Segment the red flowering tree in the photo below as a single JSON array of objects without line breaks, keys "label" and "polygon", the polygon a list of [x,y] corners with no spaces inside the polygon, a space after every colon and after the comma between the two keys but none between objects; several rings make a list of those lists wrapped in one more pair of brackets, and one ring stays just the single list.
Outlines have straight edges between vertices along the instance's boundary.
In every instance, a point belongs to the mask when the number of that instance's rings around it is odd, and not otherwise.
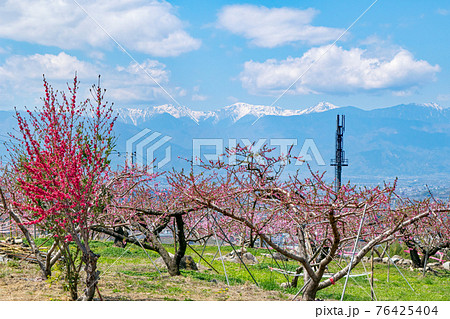
[{"label": "red flowering tree", "polygon": [[[283,176],[283,169],[291,158],[270,157],[270,150],[266,148],[255,154],[248,148],[238,147],[234,150],[229,150],[227,154],[235,159],[236,165],[230,165],[223,161],[211,162],[203,165],[204,172],[186,175],[180,172],[174,175],[171,185],[186,202],[206,207],[224,224],[230,225],[229,220],[244,226],[256,234],[273,249],[283,255],[300,263],[303,269],[305,282],[303,300],[314,300],[318,290],[323,289],[335,283],[347,274],[350,264],[323,281],[322,279],[328,265],[340,251],[351,245],[358,239],[365,241],[357,249],[351,268],[355,267],[372,248],[381,243],[393,239],[399,234],[399,230],[408,226],[429,214],[426,203],[419,203],[393,208],[392,199],[395,195],[395,186],[390,186],[360,189],[354,186],[344,185],[337,194],[332,186],[323,182],[323,175],[314,174],[309,178],[303,180],[296,176]],[[277,240],[277,235],[285,237],[283,241]]]},{"label": "red flowering tree", "polygon": [[[103,102],[104,92],[99,85],[92,88],[93,101],[87,100],[77,104],[78,82],[76,75],[72,85],[68,87],[68,95],[54,91],[44,78],[45,95],[42,108],[38,108],[33,112],[28,110],[25,116],[16,111],[19,133],[11,137],[16,140],[11,147],[12,166],[22,198],[13,202],[22,222],[26,224],[35,224],[52,234],[57,245],[63,256],[67,286],[72,299],[92,300],[98,279],[97,262],[99,256],[92,251],[88,243],[92,233],[90,226],[103,212],[105,205],[105,184],[109,167],[108,157],[113,146],[112,130],[114,123],[112,107]],[[83,265],[86,277],[83,295],[79,298],[77,286],[80,279],[80,271]]]}]

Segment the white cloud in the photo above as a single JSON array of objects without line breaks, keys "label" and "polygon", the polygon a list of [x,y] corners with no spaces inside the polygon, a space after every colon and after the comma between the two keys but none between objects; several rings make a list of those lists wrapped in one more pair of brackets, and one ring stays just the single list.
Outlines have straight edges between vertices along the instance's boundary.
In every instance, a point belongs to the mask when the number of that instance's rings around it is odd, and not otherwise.
[{"label": "white cloud", "polygon": [[62,52],[57,55],[47,54],[37,54],[26,56],[16,55],[8,57],[0,67],[0,77],[2,80],[0,86],[0,95],[2,98],[0,102],[2,106],[8,108],[39,103],[39,97],[43,96],[42,81],[43,73],[55,89],[67,89],[66,83],[72,80],[76,71],[80,79],[89,83],[93,83],[100,71],[99,67],[88,62],[80,61],[75,57]]},{"label": "white cloud", "polygon": [[192,101],[204,101],[208,99],[208,97],[199,93],[200,91],[200,86],[198,85],[193,87]]},{"label": "white cloud", "polygon": [[228,95],[227,100],[234,104],[235,103],[239,102],[239,99],[233,96],[229,96]]},{"label": "white cloud", "polygon": [[441,15],[446,16],[450,14],[450,10],[445,9],[441,8],[440,7],[437,11],[437,13]]},{"label": "white cloud", "polygon": [[188,93],[189,92],[185,89],[180,87],[175,87],[174,90],[175,93],[176,91],[176,95],[182,97],[186,96]]},{"label": "white cloud", "polygon": [[440,101],[450,101],[450,94],[440,94],[437,96],[437,100]]},{"label": "white cloud", "polygon": [[246,62],[240,76],[243,87],[253,94],[264,95],[279,95],[286,89],[304,73],[305,73],[291,89],[288,93],[292,94],[347,93],[362,91],[381,90],[385,89],[395,91],[401,91],[435,80],[435,74],[441,70],[438,65],[433,66],[423,60],[415,60],[413,56],[409,51],[402,49],[398,50],[392,57],[376,56],[356,47],[349,50],[334,46],[324,55],[329,46],[325,46],[309,49],[301,58],[289,58],[279,61],[272,58],[261,63],[252,61]]},{"label": "white cloud", "polygon": [[208,97],[204,95],[197,94],[193,94],[192,97],[192,101],[204,101],[208,99]]},{"label": "white cloud", "polygon": [[106,55],[102,52],[98,51],[92,51],[88,53],[88,56],[95,60],[102,61],[100,60],[104,60],[105,56]]},{"label": "white cloud", "polygon": [[28,56],[20,56],[18,55],[7,58],[4,64],[0,66],[0,74],[3,79],[9,81],[21,81],[27,79],[42,79],[42,75],[44,74],[49,78],[57,80],[67,80],[74,76],[76,70],[81,77],[93,78],[98,71],[98,68],[90,63],[81,61],[76,58],[65,53],[63,51],[57,55],[47,54],[36,54]]},{"label": "white cloud", "polygon": [[168,86],[169,80],[170,72],[165,69],[166,65],[154,60],[147,60],[139,65],[135,63],[132,63],[125,67],[121,66],[117,66],[114,71],[110,72],[106,71],[104,78],[105,78],[104,87],[107,88],[113,101],[129,103],[136,101],[136,102],[162,100],[166,101],[168,98],[167,94],[156,84],[158,83],[169,90]]},{"label": "white cloud", "polygon": [[393,91],[392,94],[394,96],[401,97],[405,97],[410,96],[414,93],[416,93],[414,89],[411,89],[407,90]]},{"label": "white cloud", "polygon": [[[197,49],[201,46],[201,41],[190,36],[184,29],[185,25],[174,13],[173,7],[168,2],[133,0],[124,2],[119,0],[97,1],[78,0],[81,6],[111,35],[126,48],[156,56],[176,56],[182,53]],[[43,0],[8,0],[2,2],[2,7],[0,11],[0,37],[58,47],[64,49],[102,49],[106,47],[110,48],[117,46],[104,31],[90,19],[82,9],[72,0],[47,1]]]},{"label": "white cloud", "polygon": [[302,10],[290,8],[268,8],[263,6],[247,5],[230,5],[222,8],[218,15],[218,26],[236,34],[241,35],[250,40],[252,44],[261,47],[266,47],[270,48],[300,41],[310,44],[320,44],[335,40],[344,30],[338,29],[319,26],[319,27],[310,25],[313,19],[318,13],[318,11],[311,9]]},{"label": "white cloud", "polygon": [[154,84],[155,81],[159,83],[167,83],[169,80],[169,74],[167,70],[165,70],[165,65],[155,60],[147,60],[140,64],[134,63],[134,62],[127,66],[128,67],[117,66],[116,69],[119,73],[117,77],[121,83],[124,75],[127,76],[133,75],[134,80],[133,82],[144,84]]},{"label": "white cloud", "polygon": [[[102,77],[102,86],[108,90],[108,99],[119,104],[139,103],[143,101],[151,101],[166,102],[168,98],[165,92],[156,84],[154,79],[173,95],[178,97],[184,93],[182,88],[170,88],[169,81],[170,73],[164,64],[154,60],[145,60],[140,67],[135,63],[123,66],[112,67],[108,65],[92,63],[80,60],[75,57],[62,52],[57,55],[47,54],[36,54],[28,56],[10,56],[0,67],[0,77],[2,81],[0,85],[0,95],[3,99],[1,102],[4,107],[8,103],[13,103],[9,107],[16,105],[30,104],[30,101],[36,102],[38,97],[42,96],[42,75],[44,74],[51,85],[58,89],[67,90],[66,82],[70,82],[76,72],[85,89],[82,93],[88,98],[87,88],[96,81],[100,73]],[[150,78],[146,73],[151,74]]]}]

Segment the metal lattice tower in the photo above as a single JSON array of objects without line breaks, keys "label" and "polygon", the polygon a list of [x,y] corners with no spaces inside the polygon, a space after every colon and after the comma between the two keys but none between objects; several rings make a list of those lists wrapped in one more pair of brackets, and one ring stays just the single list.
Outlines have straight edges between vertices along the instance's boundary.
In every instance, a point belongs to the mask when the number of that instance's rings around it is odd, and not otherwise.
[{"label": "metal lattice tower", "polygon": [[348,166],[348,159],[345,159],[345,152],[343,149],[343,136],[345,129],[345,115],[337,115],[336,141],[336,146],[335,159],[331,159],[331,166],[335,166],[335,189],[337,193],[341,187],[342,175],[342,166]]}]

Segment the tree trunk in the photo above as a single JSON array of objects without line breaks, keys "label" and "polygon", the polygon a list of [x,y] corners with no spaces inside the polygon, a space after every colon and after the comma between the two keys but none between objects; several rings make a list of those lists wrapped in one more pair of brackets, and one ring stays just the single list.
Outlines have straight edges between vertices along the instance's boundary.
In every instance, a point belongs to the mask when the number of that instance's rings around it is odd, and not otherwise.
[{"label": "tree trunk", "polygon": [[167,267],[170,276],[180,276],[180,266],[181,260],[186,252],[187,245],[186,240],[186,235],[184,232],[184,225],[183,216],[177,215],[175,217],[176,229],[177,231],[176,236],[178,243],[178,248],[176,252],[172,259],[169,254],[164,247],[155,240],[156,236],[152,233],[153,244],[157,249]]},{"label": "tree trunk", "polygon": [[[414,242],[412,241],[405,241],[406,244],[409,249],[410,247],[410,256],[413,263],[413,267],[416,268],[423,268],[426,263],[427,263],[429,258],[434,255],[441,249],[446,248],[450,246],[450,241],[446,241],[442,242],[438,245],[437,245],[430,247],[419,245],[416,246]],[[418,248],[423,255],[421,259],[418,253]]]},{"label": "tree trunk", "polygon": [[298,276],[301,272],[303,268],[302,266],[301,266],[296,269],[296,276],[294,276],[291,282],[290,286],[296,288],[298,284],[298,280],[299,276]]},{"label": "tree trunk", "polygon": [[174,261],[176,260],[170,259],[170,261],[166,262],[166,263],[168,270],[170,276],[179,276],[181,274],[179,268],[179,264],[178,264]]},{"label": "tree trunk", "polygon": [[[177,276],[181,274],[179,268],[182,257],[185,255],[186,247],[187,249],[186,236],[184,230],[184,223],[182,215],[176,215],[174,225],[176,225],[176,233],[174,233],[174,237],[178,241],[177,249],[173,258],[169,254],[163,245],[158,241],[157,237],[157,233],[150,231],[145,227],[137,223],[132,224],[142,231],[145,235],[147,240],[151,245],[153,250],[159,253],[167,267],[170,276]],[[170,221],[170,219],[164,221],[167,225]]]},{"label": "tree trunk", "polygon": [[121,235],[121,237],[117,236],[114,237],[114,246],[122,248],[125,248],[127,243],[126,241],[121,238],[126,237],[128,237],[128,231],[125,230],[124,227],[120,226],[113,228],[114,232],[115,232]]},{"label": "tree trunk", "polygon": [[417,250],[415,248],[411,248],[413,249],[410,249],[410,255],[413,265],[414,268],[421,268],[423,267],[423,263],[421,259],[418,254]]},{"label": "tree trunk", "polygon": [[75,286],[71,286],[69,289],[70,295],[71,300],[74,301],[78,300],[78,290],[76,284]]},{"label": "tree trunk", "polygon": [[68,288],[70,295],[72,301],[74,301],[78,300],[78,280],[72,280],[72,278],[67,279],[70,280],[70,283],[68,283]]},{"label": "tree trunk", "polygon": [[68,286],[68,290],[70,294],[71,300],[75,301],[78,300],[78,273],[77,273],[75,264],[73,264],[73,260],[70,254],[70,251],[68,254],[67,252],[69,248],[67,245],[64,245],[64,256],[64,260],[66,268],[65,275],[65,279],[66,283]]},{"label": "tree trunk", "polygon": [[[45,261],[45,272],[44,272],[47,276],[47,278],[50,278],[51,274],[51,269],[55,263],[59,260],[62,255],[62,251],[59,248],[58,242],[55,240],[51,247],[47,252],[47,255]],[[52,255],[55,250],[56,248],[57,252],[53,255]]]},{"label": "tree trunk", "polygon": [[305,301],[314,301],[316,300],[316,296],[318,289],[318,283],[315,283],[311,280],[307,285],[302,295],[302,300]]},{"label": "tree trunk", "polygon": [[186,248],[187,250],[186,236],[184,230],[184,221],[182,216],[178,214],[175,218],[177,229],[178,246],[178,250],[175,252],[174,261],[177,271],[178,269],[178,274],[176,275],[180,275],[179,268],[181,261],[181,259],[185,256]]},{"label": "tree trunk", "polygon": [[36,258],[38,264],[41,270],[43,279],[48,279],[51,275],[51,265],[50,267],[45,263],[44,258],[41,253],[38,246],[35,243],[27,228],[23,224],[21,218],[9,207],[5,196],[1,187],[0,188],[0,192],[1,202],[4,210],[15,222],[27,240]]},{"label": "tree trunk", "polygon": [[254,248],[255,242],[257,238],[256,236],[253,236],[253,233],[250,229],[249,239],[248,246],[246,247],[250,248]]},{"label": "tree trunk", "polygon": [[15,214],[12,210],[8,210],[9,214],[14,220],[20,229],[22,233],[28,242],[32,250],[38,264],[41,270],[42,278],[45,280],[51,277],[51,268],[53,264],[46,263],[46,260],[39,249],[34,240],[28,231],[28,230],[23,224],[19,216]]},{"label": "tree trunk", "polygon": [[[299,243],[299,256],[300,256],[306,260],[308,261],[309,259],[307,245],[304,231],[304,227],[299,227],[297,231]],[[310,276],[307,271],[304,271],[304,275],[303,275],[305,283],[309,281],[310,280]]]},{"label": "tree trunk", "polygon": [[87,254],[83,253],[83,262],[85,265],[86,281],[85,283],[86,285],[83,296],[82,295],[81,300],[86,301],[92,301],[95,293],[95,289],[99,279],[99,271],[97,271],[97,262],[100,255],[94,254],[91,250]]}]

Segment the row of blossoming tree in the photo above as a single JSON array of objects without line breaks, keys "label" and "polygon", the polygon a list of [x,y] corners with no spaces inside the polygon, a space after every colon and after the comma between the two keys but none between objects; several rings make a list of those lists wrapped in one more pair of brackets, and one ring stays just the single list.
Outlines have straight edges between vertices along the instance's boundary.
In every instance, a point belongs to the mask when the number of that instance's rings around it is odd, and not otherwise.
[{"label": "row of blossoming tree", "polygon": [[[112,133],[115,120],[111,106],[103,102],[104,92],[99,85],[92,87],[93,99],[77,103],[78,82],[76,76],[67,96],[53,91],[44,78],[45,96],[43,100],[43,107],[25,115],[17,114],[19,133],[13,136],[10,149],[12,165],[3,169],[0,192],[3,210],[17,223],[36,255],[43,277],[48,278],[56,261],[61,259],[64,264],[65,282],[73,300],[92,300],[99,278],[97,263],[99,257],[90,247],[89,242],[95,233],[107,234],[124,243],[129,243],[160,253],[171,276],[180,275],[180,263],[190,242],[215,236],[227,241],[232,237],[248,238],[251,245],[258,237],[266,246],[299,263],[298,273],[303,272],[305,286],[303,293],[303,300],[315,300],[317,291],[332,285],[346,275],[350,267],[355,267],[370,250],[381,243],[403,238],[408,245],[419,248],[425,237],[432,248],[427,250],[427,257],[448,246],[449,236],[449,204],[431,198],[421,201],[412,201],[398,197],[395,192],[396,184],[372,188],[360,188],[346,184],[337,192],[324,181],[324,175],[312,172],[309,178],[303,179],[298,175],[288,176],[283,170],[292,158],[271,156],[271,150],[266,148],[253,152],[251,147],[237,147],[224,154],[229,159],[203,163],[186,173],[174,171],[158,174],[148,174],[145,168],[129,167],[113,172],[109,165],[109,157],[114,145]],[[358,239],[361,243],[352,263],[347,265],[327,279],[323,280],[327,266]],[[29,224],[33,224],[53,238],[53,245],[43,254],[28,231]],[[175,253],[171,255],[158,236],[167,228],[172,230],[176,245]],[[81,270],[84,270],[84,289],[80,296]],[[282,245],[273,238],[281,235],[287,245]],[[425,225],[430,232],[422,232]],[[291,283],[296,286],[298,276]],[[145,235],[137,237],[136,232]]]},{"label": "row of blossoming tree", "polygon": [[[304,271],[304,280],[306,284],[303,294],[304,300],[314,300],[318,290],[323,289],[335,283],[346,275],[350,267],[355,267],[370,250],[380,244],[400,237],[416,238],[422,231],[413,225],[418,222],[430,224],[439,229],[439,237],[449,239],[449,208],[447,204],[428,199],[415,202],[398,198],[395,192],[395,185],[371,188],[359,188],[355,186],[345,185],[337,192],[323,180],[323,176],[312,172],[310,178],[300,179],[298,175],[282,179],[283,169],[290,158],[275,158],[270,156],[270,149],[264,149],[255,154],[247,148],[237,148],[228,152],[227,157],[232,156],[237,165],[228,165],[226,161],[211,162],[204,165],[204,172],[197,174],[174,173],[170,179],[171,184],[183,198],[185,202],[205,207],[220,220],[232,220],[236,226],[241,225],[257,235],[270,247],[288,258],[299,262]],[[356,253],[352,264],[347,265],[326,280],[322,279],[328,264],[334,260],[338,253],[342,253],[349,244],[353,244],[358,238],[363,243]],[[288,249],[276,243],[271,238],[282,233],[287,241],[299,249]]]}]

